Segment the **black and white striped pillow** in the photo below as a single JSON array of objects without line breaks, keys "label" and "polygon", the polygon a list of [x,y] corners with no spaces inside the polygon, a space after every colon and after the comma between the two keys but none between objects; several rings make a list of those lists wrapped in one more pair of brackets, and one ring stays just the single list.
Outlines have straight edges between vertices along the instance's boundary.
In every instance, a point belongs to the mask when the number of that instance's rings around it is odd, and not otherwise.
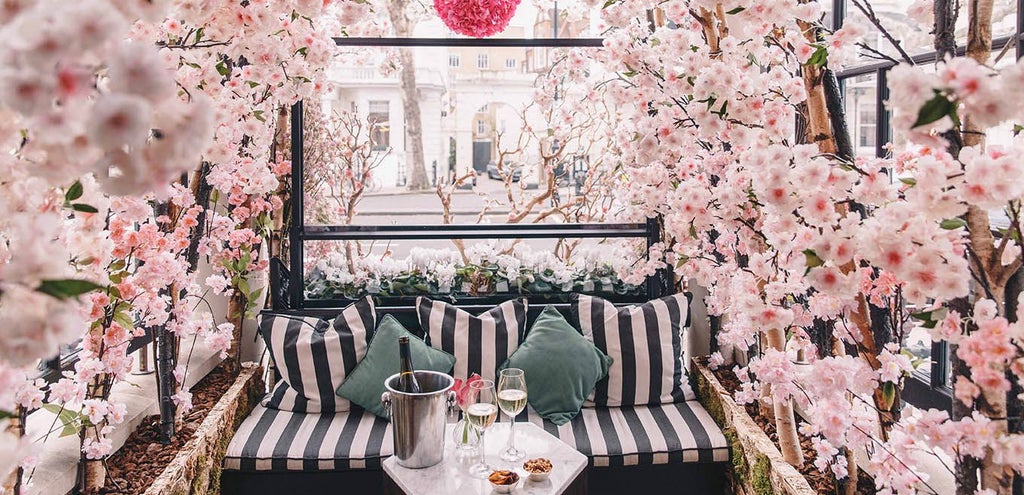
[{"label": "black and white striped pillow", "polygon": [[591,340],[596,347],[613,359],[607,377],[597,383],[591,399],[595,405],[604,406],[642,405],[677,402],[696,398],[689,385],[683,361],[682,332],[687,317],[688,301],[684,294],[676,294],[635,306],[617,307],[610,302],[598,297],[585,295],[574,295],[572,310],[585,337]]},{"label": "black and white striped pillow", "polygon": [[366,297],[345,307],[333,321],[282,314],[272,314],[261,316],[259,327],[275,366],[283,378],[263,401],[265,407],[288,411],[311,413],[348,411],[351,402],[336,395],[335,391],[366,354],[369,340],[375,327],[375,308],[371,297]]},{"label": "black and white striped pillow", "polygon": [[476,317],[456,306],[419,296],[417,300],[417,312],[420,324],[426,335],[427,344],[453,355],[456,359],[453,374],[456,378],[465,379],[473,373],[479,373],[483,379],[495,380],[496,368],[504,362],[518,346],[525,331],[527,305],[525,300],[509,300]]}]

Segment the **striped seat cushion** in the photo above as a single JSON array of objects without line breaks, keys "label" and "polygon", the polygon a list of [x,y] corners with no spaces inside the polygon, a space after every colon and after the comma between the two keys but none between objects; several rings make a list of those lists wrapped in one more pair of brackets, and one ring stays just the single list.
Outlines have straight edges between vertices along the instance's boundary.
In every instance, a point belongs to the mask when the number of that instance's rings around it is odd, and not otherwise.
[{"label": "striped seat cushion", "polygon": [[418,318],[429,345],[455,356],[456,360],[453,374],[455,378],[464,379],[476,372],[484,379],[495,380],[496,368],[504,362],[518,346],[525,330],[527,307],[526,301],[519,299],[507,301],[477,316],[445,302],[419,297],[416,304]]},{"label": "striped seat cushion", "polygon": [[259,326],[271,358],[282,378],[263,401],[263,405],[275,409],[299,412],[328,412],[349,410],[350,402],[336,395],[335,391],[364,357],[375,325],[375,307],[369,296],[346,306],[332,322],[315,318],[280,314],[261,315]]},{"label": "striped seat cushion", "polygon": [[613,303],[598,297],[586,295],[574,295],[571,309],[582,333],[613,360],[606,378],[598,382],[588,405],[613,406],[649,405],[663,403],[674,403],[695,399],[683,364],[682,331],[687,315],[688,301],[684,294],[676,294],[634,306],[616,307]]},{"label": "striped seat cushion", "polygon": [[382,461],[391,455],[393,444],[389,422],[359,408],[353,408],[349,411],[323,414],[299,413],[271,409],[258,405],[242,423],[229,444],[225,455],[224,468],[229,470],[252,471],[328,471],[358,469],[379,469]]},{"label": "striped seat cushion", "polygon": [[[365,469],[379,469],[382,461],[392,453],[391,427],[388,422],[359,409],[331,414],[309,414],[280,411],[258,406],[240,427],[228,446],[224,463],[224,469],[247,471],[311,471]],[[569,423],[557,426],[530,409],[517,419],[532,422],[586,455],[593,466],[623,466],[693,462],[726,462],[729,458],[729,449],[722,432],[698,402],[688,401],[675,404],[613,408],[586,408]]]},{"label": "striped seat cushion", "polygon": [[518,421],[529,421],[542,427],[548,432],[589,457],[590,466],[624,466],[694,462],[725,462],[729,460],[729,447],[721,430],[700,403],[695,401],[645,406],[601,407],[597,408],[585,407],[571,422],[558,426],[544,419],[531,409],[518,417]]}]

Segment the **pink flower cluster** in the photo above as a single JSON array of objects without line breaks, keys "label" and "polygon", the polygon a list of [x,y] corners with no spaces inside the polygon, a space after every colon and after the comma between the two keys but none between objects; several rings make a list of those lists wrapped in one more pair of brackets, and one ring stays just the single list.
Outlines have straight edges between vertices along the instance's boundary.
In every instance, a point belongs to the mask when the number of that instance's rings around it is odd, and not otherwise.
[{"label": "pink flower cluster", "polygon": [[444,24],[457,33],[477,38],[487,37],[501,32],[507,27],[521,0],[434,0],[434,8]]}]

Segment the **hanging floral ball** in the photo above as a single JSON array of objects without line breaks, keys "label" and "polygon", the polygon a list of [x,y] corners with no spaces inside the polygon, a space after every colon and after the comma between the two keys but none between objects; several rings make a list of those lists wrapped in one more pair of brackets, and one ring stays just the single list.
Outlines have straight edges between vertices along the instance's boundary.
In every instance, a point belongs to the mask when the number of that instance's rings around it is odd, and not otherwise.
[{"label": "hanging floral ball", "polygon": [[508,25],[515,12],[520,0],[434,0],[434,6],[439,16],[448,27],[457,33],[477,38],[481,38],[494,35],[504,30]]}]

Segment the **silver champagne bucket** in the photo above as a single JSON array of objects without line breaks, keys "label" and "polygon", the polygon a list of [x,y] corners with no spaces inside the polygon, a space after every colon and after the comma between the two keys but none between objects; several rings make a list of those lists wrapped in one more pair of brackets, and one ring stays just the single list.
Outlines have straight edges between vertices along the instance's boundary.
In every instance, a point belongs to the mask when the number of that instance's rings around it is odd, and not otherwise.
[{"label": "silver champagne bucket", "polygon": [[456,406],[456,395],[451,389],[455,380],[447,374],[430,371],[414,371],[422,392],[417,394],[406,393],[396,390],[400,374],[393,375],[384,382],[388,392],[382,393],[381,402],[390,415],[393,434],[394,454],[399,465],[408,468],[423,468],[435,465],[443,460],[446,418],[447,414]]}]

